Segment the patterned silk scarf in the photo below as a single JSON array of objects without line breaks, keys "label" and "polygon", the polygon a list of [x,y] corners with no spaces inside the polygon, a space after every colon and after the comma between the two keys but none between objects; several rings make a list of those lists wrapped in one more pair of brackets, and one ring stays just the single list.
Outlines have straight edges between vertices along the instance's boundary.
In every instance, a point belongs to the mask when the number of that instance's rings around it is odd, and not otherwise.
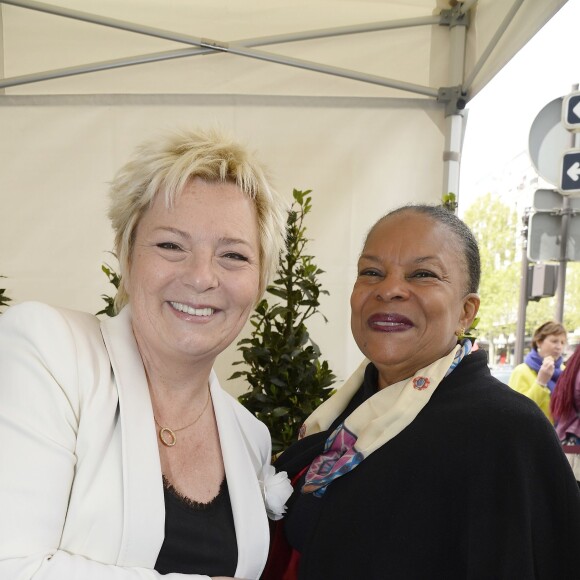
[{"label": "patterned silk scarf", "polygon": [[[327,487],[333,480],[350,471],[376,450],[398,434],[412,422],[427,403],[443,378],[448,375],[471,350],[473,344],[467,338],[447,355],[417,372],[414,376],[382,389],[359,406],[339,425],[327,439],[323,453],[311,463],[301,493],[312,493],[320,498],[325,492]],[[355,372],[336,393],[312,413],[301,428],[300,438],[328,429],[334,420],[346,407],[362,383],[366,366],[370,363],[366,358]]]}]

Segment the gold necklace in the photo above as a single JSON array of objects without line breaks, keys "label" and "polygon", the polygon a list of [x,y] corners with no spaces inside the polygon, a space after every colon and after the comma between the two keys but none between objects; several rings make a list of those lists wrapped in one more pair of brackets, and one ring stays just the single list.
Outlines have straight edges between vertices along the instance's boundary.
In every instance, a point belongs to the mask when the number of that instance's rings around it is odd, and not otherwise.
[{"label": "gold necklace", "polygon": [[176,436],[176,432],[189,428],[193,425],[201,418],[208,406],[210,398],[210,391],[208,387],[208,393],[207,398],[205,404],[203,408],[197,417],[189,424],[183,427],[176,429],[172,429],[168,427],[164,427],[159,423],[154,414],[154,420],[159,428],[158,435],[160,440],[165,446],[170,447],[174,446],[177,440]]}]

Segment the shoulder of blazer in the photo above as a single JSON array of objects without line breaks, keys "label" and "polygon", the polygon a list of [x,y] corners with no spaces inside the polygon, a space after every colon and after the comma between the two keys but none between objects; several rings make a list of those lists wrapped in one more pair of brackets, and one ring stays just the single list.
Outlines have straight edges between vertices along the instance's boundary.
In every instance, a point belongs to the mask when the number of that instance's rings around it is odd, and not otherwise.
[{"label": "shoulder of blazer", "polygon": [[0,317],[0,335],[14,343],[14,348],[18,348],[20,353],[33,356],[35,360],[42,360],[44,365],[56,374],[62,374],[70,378],[74,375],[78,379],[78,368],[86,368],[87,363],[93,366],[99,357],[106,362],[106,352],[100,331],[100,321],[93,315],[83,312],[54,307],[40,302],[25,302],[11,307]]},{"label": "shoulder of blazer", "polygon": [[18,335],[29,338],[35,342],[52,342],[55,348],[59,347],[54,338],[72,334],[76,339],[82,342],[86,340],[90,341],[96,339],[100,344],[100,322],[97,317],[89,313],[56,307],[40,302],[30,301],[11,306],[0,318],[0,326],[18,331]]}]

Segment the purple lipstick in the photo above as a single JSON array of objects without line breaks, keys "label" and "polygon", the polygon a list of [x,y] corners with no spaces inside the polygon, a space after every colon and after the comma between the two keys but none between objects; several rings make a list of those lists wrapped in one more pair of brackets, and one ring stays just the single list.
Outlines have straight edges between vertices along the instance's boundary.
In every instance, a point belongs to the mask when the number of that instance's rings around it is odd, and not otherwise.
[{"label": "purple lipstick", "polygon": [[377,313],[370,316],[367,322],[369,327],[373,330],[376,330],[382,332],[402,332],[408,330],[415,325],[406,317],[402,315],[394,313]]}]

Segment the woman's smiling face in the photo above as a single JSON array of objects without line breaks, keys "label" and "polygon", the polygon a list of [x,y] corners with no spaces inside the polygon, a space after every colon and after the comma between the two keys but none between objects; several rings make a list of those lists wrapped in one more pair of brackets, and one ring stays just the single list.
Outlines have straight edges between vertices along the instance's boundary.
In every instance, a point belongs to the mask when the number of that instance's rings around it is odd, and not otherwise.
[{"label": "woman's smiling face", "polygon": [[162,192],[157,196],[138,224],[127,283],[132,311],[133,329],[143,358],[187,363],[203,361],[211,365],[217,356],[238,336],[258,297],[260,266],[258,225],[254,203],[233,183],[212,183],[196,178],[178,196],[172,208],[167,208]]},{"label": "woman's smiling face", "polygon": [[462,327],[469,328],[479,308],[479,296],[466,293],[468,275],[461,242],[448,228],[426,215],[408,209],[393,215],[378,223],[370,233],[358,263],[358,273],[351,297],[351,325],[354,338],[363,354],[373,362],[379,371],[379,387],[384,387],[409,377],[417,371],[449,353],[457,341],[456,331]]}]

